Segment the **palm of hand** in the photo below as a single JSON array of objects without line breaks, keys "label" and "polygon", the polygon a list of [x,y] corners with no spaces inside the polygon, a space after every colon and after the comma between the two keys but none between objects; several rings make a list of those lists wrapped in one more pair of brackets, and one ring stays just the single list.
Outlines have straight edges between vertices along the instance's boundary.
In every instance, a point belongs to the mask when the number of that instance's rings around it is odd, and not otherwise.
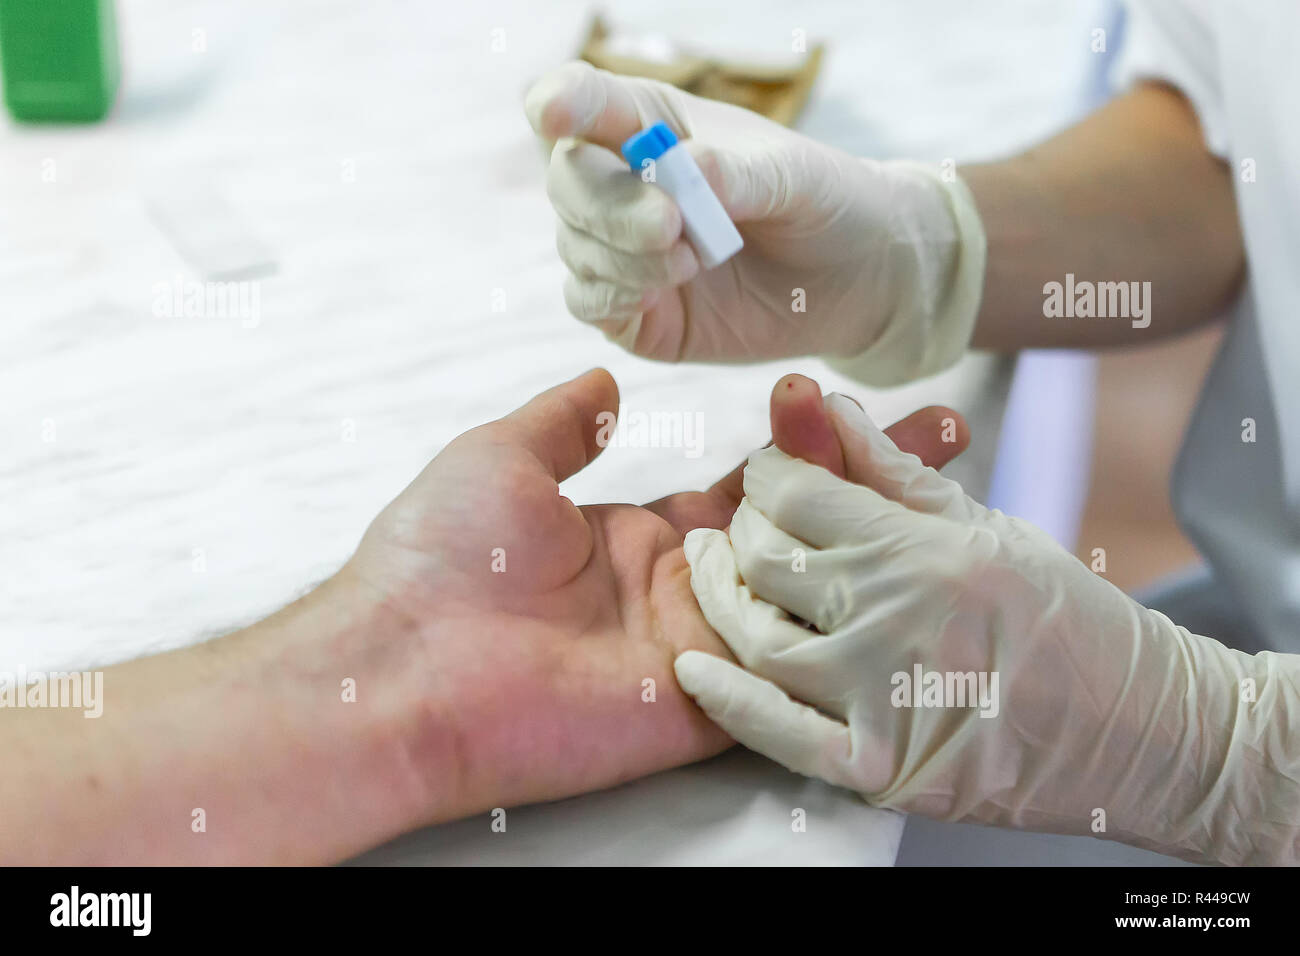
[{"label": "palm of hand", "polygon": [[[512,416],[466,433],[448,446],[374,522],[353,562],[412,620],[424,622],[420,649],[431,699],[456,701],[452,711],[434,716],[454,722],[462,764],[463,812],[550,799],[608,786],[717,753],[730,742],[678,688],[671,667],[678,653],[691,647],[726,656],[726,649],[703,618],[693,597],[681,545],[683,532],[648,508],[617,504],[578,508],[559,494],[557,481],[594,458],[597,411],[619,404],[612,380],[603,374],[577,397],[551,401],[549,392]],[[708,494],[674,496],[677,506],[691,505],[691,520],[711,518],[724,527],[736,501],[707,510]]]}]

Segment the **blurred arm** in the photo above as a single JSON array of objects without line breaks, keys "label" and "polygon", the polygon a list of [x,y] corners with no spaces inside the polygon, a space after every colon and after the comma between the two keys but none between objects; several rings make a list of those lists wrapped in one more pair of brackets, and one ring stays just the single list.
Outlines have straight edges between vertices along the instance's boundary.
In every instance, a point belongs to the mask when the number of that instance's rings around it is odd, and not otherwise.
[{"label": "blurred arm", "polygon": [[[972,345],[1000,351],[1032,347],[1089,347],[1144,342],[1198,327],[1216,318],[1238,290],[1245,268],[1244,248],[1234,199],[1231,169],[1206,149],[1194,111],[1180,94],[1164,85],[1146,84],[1117,99],[1073,127],[1021,155],[1002,162],[962,168],[961,175],[973,193],[988,236],[988,262],[983,298]],[[1045,318],[1045,282],[1064,282],[1067,273],[1092,282],[1151,281],[1151,328],[1133,328],[1130,322],[1095,318]]]}]

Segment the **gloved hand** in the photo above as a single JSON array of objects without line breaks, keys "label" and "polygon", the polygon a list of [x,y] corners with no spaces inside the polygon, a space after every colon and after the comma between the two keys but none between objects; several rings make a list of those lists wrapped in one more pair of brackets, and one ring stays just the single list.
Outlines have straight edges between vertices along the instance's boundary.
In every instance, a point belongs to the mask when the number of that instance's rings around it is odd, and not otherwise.
[{"label": "gloved hand", "polygon": [[[1044,831],[1101,836],[1184,857],[1228,863],[1294,863],[1300,860],[1300,731],[1300,657],[1266,652],[1251,656],[1192,633],[1136,603],[1027,523],[984,508],[950,481],[897,449],[852,402],[835,395],[826,400],[843,447],[849,482],[771,447],[751,455],[744,479],[745,497],[728,531],[693,530],[684,543],[702,612],[746,669],[697,651],[677,657],[678,682],[730,736],[795,771],[858,790],[871,804],[941,818]],[[952,675],[973,674],[963,707]],[[932,673],[942,674],[949,696],[934,694]]]},{"label": "gloved hand", "polygon": [[[634,353],[659,360],[745,361],[818,353],[860,381],[878,385],[897,384],[944,368],[959,357],[969,343],[981,294],[986,256],[984,230],[966,185],[921,164],[860,159],[802,136],[748,110],[696,97],[661,82],[613,75],[584,63],[569,63],[538,81],[527,95],[526,111],[533,128],[546,139],[559,140],[551,157],[547,190],[558,214],[557,247],[570,272],[564,294],[570,311]],[[631,172],[618,152],[623,140],[659,120],[667,123],[690,150],[745,240],[745,249],[718,268],[704,273],[683,234],[681,216],[668,195]]]}]

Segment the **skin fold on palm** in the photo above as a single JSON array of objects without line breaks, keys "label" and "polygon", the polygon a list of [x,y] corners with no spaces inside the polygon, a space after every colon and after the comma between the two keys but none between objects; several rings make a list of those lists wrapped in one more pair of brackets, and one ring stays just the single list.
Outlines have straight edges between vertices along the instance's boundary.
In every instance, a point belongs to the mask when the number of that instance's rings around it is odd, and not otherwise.
[{"label": "skin fold on palm", "polygon": [[[402,682],[429,701],[428,732],[446,754],[445,728],[450,725],[458,793],[437,812],[440,819],[587,792],[712,756],[731,743],[680,690],[673,675],[673,660],[687,648],[730,656],[698,610],[682,548],[683,535],[693,527],[726,528],[741,497],[743,464],[707,491],[678,493],[647,505],[604,504],[579,507],[559,493],[558,484],[597,456],[598,415],[619,408],[617,385],[599,368],[547,391],[507,417],[472,430],[453,441],[373,523],[350,565],[411,626]],[[789,375],[777,384],[772,397],[773,438],[782,449],[843,474],[843,458],[815,381]],[[937,467],[954,457],[966,444],[940,441],[941,421],[957,413],[935,407],[919,411],[889,431],[894,440]],[[412,762],[420,763],[422,745],[416,742]]]}]

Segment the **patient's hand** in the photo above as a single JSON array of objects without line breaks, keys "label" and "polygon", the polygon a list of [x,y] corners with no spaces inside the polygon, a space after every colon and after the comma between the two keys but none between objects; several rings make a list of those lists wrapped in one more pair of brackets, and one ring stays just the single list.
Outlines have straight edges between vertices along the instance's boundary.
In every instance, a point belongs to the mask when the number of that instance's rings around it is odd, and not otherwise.
[{"label": "patient's hand", "polygon": [[[597,370],[547,392],[512,415],[458,437],[374,522],[352,560],[315,590],[260,622],[212,641],[115,665],[102,674],[110,702],[93,721],[74,708],[3,709],[0,745],[12,772],[0,776],[0,864],[325,863],[340,861],[413,828],[490,809],[583,792],[706,757],[729,743],[679,689],[671,665],[686,647],[726,654],[697,607],[680,543],[691,527],[728,525],[742,492],[739,469],[708,492],[678,494],[646,506],[606,505],[579,509],[558,493],[557,482],[596,456],[597,413],[618,408],[617,388],[607,373]],[[781,448],[842,473],[841,451],[814,382],[789,376],[773,392],[773,430]],[[894,440],[932,464],[943,464],[965,445],[940,442],[942,409],[927,409],[890,430]],[[191,828],[200,807],[207,828]]]},{"label": "patient's hand", "polygon": [[[617,386],[607,372],[595,370],[550,390],[501,420],[471,430],[450,443],[374,522],[344,573],[364,582],[381,603],[408,623],[400,636],[377,641],[372,653],[393,662],[393,695],[423,701],[418,721],[396,721],[412,764],[427,777],[432,821],[593,790],[710,756],[730,742],[678,688],[671,665],[684,648],[727,654],[697,608],[681,546],[684,532],[696,526],[726,527],[742,493],[739,468],[708,492],[677,494],[642,508],[625,504],[578,507],[558,493],[557,482],[580,470],[597,455],[598,414],[618,408]],[[791,376],[779,382],[772,399],[773,430],[780,447],[843,474],[841,454],[814,382]],[[939,419],[956,413],[928,408],[893,427],[891,437],[936,467],[965,447],[940,441]]]}]

